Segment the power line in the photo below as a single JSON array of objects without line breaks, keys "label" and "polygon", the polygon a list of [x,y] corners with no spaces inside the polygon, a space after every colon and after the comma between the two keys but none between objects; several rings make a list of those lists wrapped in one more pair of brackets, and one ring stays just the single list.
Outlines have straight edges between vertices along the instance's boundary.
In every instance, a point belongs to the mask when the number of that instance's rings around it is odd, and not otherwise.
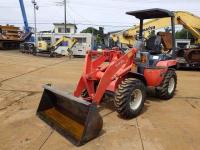
[{"label": "power line", "polygon": [[[116,26],[120,25],[124,26],[123,23],[125,22],[118,22],[112,21],[114,22],[110,21],[104,21],[98,22],[98,20],[96,24],[110,25],[114,25]],[[96,23],[91,23],[85,20],[81,20],[80,18],[80,20],[76,20],[75,22],[74,18],[70,15],[68,16],[72,19],[68,20],[69,23],[76,23],[76,21],[79,23],[84,23],[88,24],[86,23],[90,24],[94,24]],[[63,22],[63,20],[45,20],[43,19],[41,20],[37,19],[41,22],[42,21],[42,23],[52,23]],[[18,20],[12,20],[0,19],[0,24],[1,22],[4,23],[11,23],[9,22],[14,23],[22,23],[17,21],[20,21]],[[126,24],[126,26],[130,26],[136,24],[138,24],[138,22],[130,22]],[[31,22],[33,22],[33,20],[28,20]]]},{"label": "power line", "polygon": [[[133,26],[123,25],[115,25],[101,24],[96,24],[82,23],[74,23],[77,25],[91,26],[95,26],[110,27],[131,27]],[[2,24],[22,24],[24,23],[14,22],[8,22],[10,23],[6,22],[0,22]],[[46,22],[37,22],[37,24],[42,24],[40,25],[44,24],[45,25],[46,24],[53,25],[53,23],[48,22],[50,23]],[[33,22],[29,22],[29,24],[35,24]]]},{"label": "power line", "polygon": [[77,15],[85,20],[89,23],[93,24],[93,22],[81,15],[76,11],[73,9],[72,9],[70,5],[68,5],[70,10],[77,14]]}]

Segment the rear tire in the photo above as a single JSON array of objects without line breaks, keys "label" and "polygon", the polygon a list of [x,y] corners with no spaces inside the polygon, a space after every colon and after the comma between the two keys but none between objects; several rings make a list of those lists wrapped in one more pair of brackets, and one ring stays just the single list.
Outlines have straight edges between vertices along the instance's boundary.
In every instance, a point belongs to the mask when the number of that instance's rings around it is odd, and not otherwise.
[{"label": "rear tire", "polygon": [[144,105],[144,103],[146,95],[146,90],[145,86],[142,81],[132,78],[127,78],[120,84],[116,92],[114,102],[115,107],[120,116],[124,118],[131,118],[135,117],[140,114],[141,111]]},{"label": "rear tire", "polygon": [[173,70],[168,70],[167,73],[166,73],[162,83],[161,88],[157,89],[156,90],[156,96],[160,98],[161,99],[167,100],[173,97],[176,89],[177,81],[177,76],[175,71]]}]

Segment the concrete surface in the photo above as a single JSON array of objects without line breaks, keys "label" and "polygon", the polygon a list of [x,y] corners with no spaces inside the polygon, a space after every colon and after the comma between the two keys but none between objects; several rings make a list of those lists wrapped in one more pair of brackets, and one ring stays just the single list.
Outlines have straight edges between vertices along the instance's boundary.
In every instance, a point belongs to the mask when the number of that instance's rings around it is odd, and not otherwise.
[{"label": "concrete surface", "polygon": [[22,54],[17,51],[0,51],[0,138],[0,150],[62,150],[66,150],[81,149],[86,150],[90,149],[101,150],[172,150],[200,150],[200,73],[199,71],[178,71],[178,85],[175,97],[168,101],[162,101],[152,97],[148,97],[145,106],[143,113],[137,118],[129,120],[124,120],[118,117],[117,113],[112,109],[105,107],[99,112],[103,116],[104,124],[101,136],[81,147],[76,147],[47,125],[42,121],[36,117],[35,113],[41,97],[43,84],[50,83],[60,87],[65,90],[72,92],[81,74],[83,62],[83,59],[76,59],[70,60],[67,58],[49,58],[37,57],[30,55]]}]

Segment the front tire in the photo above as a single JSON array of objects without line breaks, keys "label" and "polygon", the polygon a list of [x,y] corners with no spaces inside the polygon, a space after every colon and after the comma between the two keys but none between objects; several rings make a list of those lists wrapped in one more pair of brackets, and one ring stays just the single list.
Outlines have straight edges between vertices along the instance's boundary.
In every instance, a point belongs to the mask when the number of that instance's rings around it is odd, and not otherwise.
[{"label": "front tire", "polygon": [[177,76],[175,71],[170,69],[170,70],[167,71],[163,80],[161,87],[158,89],[156,89],[156,93],[157,97],[159,97],[161,99],[167,100],[173,97],[176,89],[177,81]]},{"label": "front tire", "polygon": [[120,84],[116,92],[114,102],[116,110],[122,118],[132,118],[138,116],[143,108],[146,95],[146,88],[142,81],[132,78],[127,78]]}]

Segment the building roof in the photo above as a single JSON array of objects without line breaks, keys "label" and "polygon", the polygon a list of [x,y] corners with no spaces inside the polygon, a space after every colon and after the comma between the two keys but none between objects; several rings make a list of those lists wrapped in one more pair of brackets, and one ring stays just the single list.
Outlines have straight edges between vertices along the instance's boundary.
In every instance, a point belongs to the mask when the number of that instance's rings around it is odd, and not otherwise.
[{"label": "building roof", "polygon": [[[59,25],[63,25],[63,26],[66,24],[63,23],[53,23],[54,26]],[[67,24],[66,25],[70,25],[75,26],[76,30],[77,28],[76,24],[72,23],[65,23]]]}]

